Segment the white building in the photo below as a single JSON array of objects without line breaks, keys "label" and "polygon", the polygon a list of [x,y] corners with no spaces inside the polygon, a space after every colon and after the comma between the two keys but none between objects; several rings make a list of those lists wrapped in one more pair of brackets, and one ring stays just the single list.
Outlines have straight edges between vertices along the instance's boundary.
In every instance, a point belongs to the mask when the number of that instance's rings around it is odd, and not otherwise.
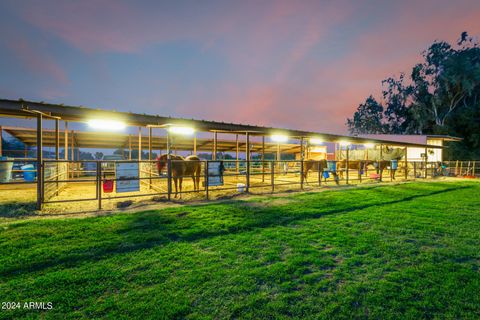
[{"label": "white building", "polygon": [[[461,141],[461,138],[454,137],[446,135],[404,135],[382,134],[368,134],[366,135],[358,135],[359,137],[363,137],[375,139],[382,139],[392,141],[404,142],[408,143],[425,144],[435,146],[444,146],[445,141]],[[424,154],[425,156],[425,148],[411,147],[407,147],[407,155],[408,161],[425,161]],[[427,161],[443,161],[443,149],[427,149],[427,154],[428,156]]]}]

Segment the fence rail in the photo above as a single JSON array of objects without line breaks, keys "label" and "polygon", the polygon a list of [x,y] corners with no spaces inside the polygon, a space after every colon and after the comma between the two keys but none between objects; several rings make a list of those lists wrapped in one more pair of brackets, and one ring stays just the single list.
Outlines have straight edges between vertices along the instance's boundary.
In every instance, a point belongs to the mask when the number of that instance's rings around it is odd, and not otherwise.
[{"label": "fence rail", "polygon": [[[480,161],[446,161],[441,163],[420,161],[376,161],[354,160],[328,161],[326,166],[321,166],[319,161],[303,160],[262,161],[258,160],[206,160],[196,161],[170,160],[160,163],[155,160],[87,160],[78,161],[45,159],[42,163],[41,170],[37,170],[35,160],[29,159],[0,160],[0,173],[10,170],[10,180],[6,178],[6,173],[0,177],[0,185],[20,183],[41,183],[37,195],[43,204],[83,201],[96,201],[100,210],[104,201],[155,196],[165,200],[184,198],[191,199],[212,199],[245,192],[256,193],[266,193],[290,190],[299,190],[330,186],[370,182],[424,179],[439,176],[480,176]],[[35,176],[40,171],[40,177]]]}]

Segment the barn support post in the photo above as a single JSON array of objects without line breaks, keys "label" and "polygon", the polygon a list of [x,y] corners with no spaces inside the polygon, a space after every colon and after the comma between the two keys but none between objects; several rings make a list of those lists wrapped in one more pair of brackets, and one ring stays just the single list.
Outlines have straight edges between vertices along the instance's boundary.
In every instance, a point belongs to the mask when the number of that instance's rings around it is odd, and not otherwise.
[{"label": "barn support post", "polygon": [[77,173],[76,177],[78,178],[80,176],[81,166],[81,162],[78,161],[82,160],[80,158],[80,154],[81,156],[79,145],[77,140],[75,136],[75,143],[77,150],[76,148],[77,158]]},{"label": "barn support post", "polygon": [[59,119],[55,119],[55,158],[58,162],[59,158],[60,137],[59,132]]},{"label": "barn support post", "polygon": [[64,159],[67,160],[68,160],[68,127],[68,123],[66,120],[64,123]]},{"label": "barn support post", "polygon": [[265,162],[265,136],[262,136],[262,152],[261,156],[262,166],[262,182],[266,181],[265,180],[265,165],[264,160]]},{"label": "barn support post", "polygon": [[171,153],[170,146],[170,136],[168,131],[167,130],[166,137],[166,146],[167,158],[170,159],[170,151]]},{"label": "barn support post", "polygon": [[27,158],[28,156],[28,147],[25,143],[24,150],[24,158]]},{"label": "barn support post", "polygon": [[277,169],[280,170],[280,164],[281,156],[280,143],[277,143],[277,150],[276,159],[277,165]]},{"label": "barn support post", "polygon": [[149,151],[148,156],[148,160],[151,161],[152,159],[152,127],[149,127],[148,134],[148,149]]},{"label": "barn support post", "polygon": [[196,156],[197,154],[197,135],[195,131],[193,139],[193,155]]},{"label": "barn support post", "polygon": [[320,161],[318,161],[318,180],[319,188],[322,184],[322,173],[323,175],[322,169],[321,171]]},{"label": "barn support post", "polygon": [[213,147],[212,154],[212,160],[216,160],[217,158],[217,133],[218,132],[214,131]]},{"label": "barn support post", "polygon": [[168,153],[167,160],[167,193],[168,193],[167,197],[169,201],[171,200],[172,186],[172,161]]},{"label": "barn support post", "polygon": [[359,181],[360,185],[362,182],[362,164],[363,166],[363,170],[365,170],[366,166],[366,162],[364,162],[362,163],[361,161],[357,160],[358,162],[358,166],[357,177]]},{"label": "barn support post", "polygon": [[428,158],[428,151],[426,147],[425,149],[425,162],[424,160],[425,169],[424,178],[427,178],[427,174]]},{"label": "barn support post", "polygon": [[379,179],[380,183],[382,181],[383,171],[382,164],[383,166],[383,144],[380,144],[380,159],[378,161],[378,168],[380,176]]},{"label": "barn support post", "polygon": [[149,149],[148,156],[149,164],[148,162],[149,174],[149,189],[152,189],[152,148],[152,127],[149,127],[148,134],[148,147]]},{"label": "barn support post", "polygon": [[61,178],[65,180],[68,179],[70,173],[69,172],[69,165],[68,161],[69,155],[69,145],[68,130],[69,132],[68,126],[68,122],[66,121],[64,121],[64,153],[65,167],[64,165],[65,173],[64,178]]},{"label": "barn support post", "polygon": [[[238,175],[239,171],[239,137],[237,133],[236,135],[236,172]],[[237,177],[238,179],[238,176]]]},{"label": "barn support post", "polygon": [[142,127],[139,126],[138,129],[138,161],[141,161],[142,159]]},{"label": "barn support post", "polygon": [[246,192],[248,193],[250,189],[250,135],[248,131],[246,134]]},{"label": "barn support post", "polygon": [[205,190],[205,194],[206,200],[209,200],[209,184],[208,167],[208,161],[207,159],[204,163],[204,178]]},{"label": "barn support post", "polygon": [[476,165],[476,161],[474,159],[473,163],[472,174],[475,178],[476,176],[475,172],[476,168],[475,170]]},{"label": "barn support post", "polygon": [[130,133],[128,137],[129,153],[129,160],[132,160],[132,144],[131,135]]},{"label": "barn support post", "polygon": [[300,142],[300,184],[302,191],[304,187],[304,178],[303,174],[304,170],[304,139],[305,138],[301,137]]},{"label": "barn support post", "polygon": [[42,118],[42,114],[38,113],[37,116],[37,135],[36,139],[37,149],[37,202],[36,206],[37,210],[41,210],[43,201],[43,178],[42,180],[43,174],[43,135]]},{"label": "barn support post", "polygon": [[59,175],[59,152],[60,144],[59,125],[59,119],[56,118],[55,121],[55,154],[56,166],[55,164],[56,170],[55,174],[56,186],[56,190],[55,194],[58,195],[58,189],[59,183],[58,185]]},{"label": "barn support post", "polygon": [[4,156],[3,155],[2,145],[3,137],[2,139],[3,135],[3,130],[1,125],[0,127],[0,157]]},{"label": "barn support post", "polygon": [[102,208],[102,196],[101,177],[101,161],[97,161],[96,164],[96,182],[98,203],[98,210],[101,210]]},{"label": "barn support post", "polygon": [[456,176],[459,175],[458,172],[458,168],[459,160],[456,160],[455,169],[455,174]]},{"label": "barn support post", "polygon": [[416,162],[414,161],[413,163],[414,167],[413,165],[414,177],[414,181],[417,177],[417,172],[416,174],[417,170],[416,172],[417,165],[416,167]]},{"label": "barn support post", "polygon": [[71,176],[72,180],[74,178],[75,170],[75,161],[74,144],[74,130],[71,130],[70,148],[71,160]]},{"label": "barn support post", "polygon": [[408,153],[407,155],[408,150],[406,146],[404,149],[405,162],[404,166],[405,164],[405,171],[404,176],[406,181],[408,178]]},{"label": "barn support post", "polygon": [[349,145],[347,145],[346,148],[346,164],[345,168],[346,172],[345,171],[346,180],[346,184],[349,184]]},{"label": "barn support post", "polygon": [[275,190],[275,165],[274,161],[272,161],[270,162],[271,172],[271,192],[273,193]]}]

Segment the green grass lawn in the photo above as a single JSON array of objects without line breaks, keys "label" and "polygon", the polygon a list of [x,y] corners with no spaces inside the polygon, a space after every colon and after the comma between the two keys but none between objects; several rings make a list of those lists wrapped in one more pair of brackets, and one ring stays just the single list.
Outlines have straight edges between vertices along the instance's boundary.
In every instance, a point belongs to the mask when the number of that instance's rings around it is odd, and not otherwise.
[{"label": "green grass lawn", "polygon": [[180,318],[193,319],[256,318],[270,319],[293,318],[305,319],[332,318],[414,319],[429,318],[480,318],[480,182],[451,182],[412,183],[298,194],[282,197],[262,197],[246,201],[233,201],[80,219],[41,219],[0,223],[0,301],[35,301],[52,302],[54,307],[51,311],[0,310],[0,318],[43,317],[47,319],[70,318],[136,318],[147,319]]}]

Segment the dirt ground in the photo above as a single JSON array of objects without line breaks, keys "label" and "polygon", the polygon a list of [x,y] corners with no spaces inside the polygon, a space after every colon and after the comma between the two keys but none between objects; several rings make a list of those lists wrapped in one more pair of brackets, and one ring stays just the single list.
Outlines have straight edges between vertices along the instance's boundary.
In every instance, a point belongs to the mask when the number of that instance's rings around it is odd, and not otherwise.
[{"label": "dirt ground", "polygon": [[[167,182],[166,178],[152,179],[151,185],[149,179],[142,180],[140,191],[136,192],[120,193],[113,192],[109,193],[102,192],[101,211],[105,212],[120,209],[125,210],[118,203],[129,201],[123,205],[128,209],[164,203],[179,204],[206,200],[206,195],[203,176],[200,181],[200,191],[194,192],[192,179],[186,177],[183,181],[183,193],[177,197],[172,196],[171,201],[167,203]],[[72,213],[98,212],[99,203],[97,195],[97,189],[95,181],[85,181],[83,182],[70,182],[60,189],[59,195],[54,194],[45,201],[54,203],[45,203],[42,210],[42,214],[50,215]],[[19,184],[17,185],[0,185],[0,205],[21,203],[34,203],[36,199],[36,184]],[[225,175],[223,186],[209,187],[208,200],[218,200],[227,199],[243,194],[240,190],[245,183],[245,175],[231,176]],[[285,173],[276,173],[275,178],[275,185],[273,191],[277,193],[297,191],[301,191],[300,176],[298,172],[289,172]],[[251,183],[249,194],[272,194],[271,174],[268,172],[264,174],[260,173],[251,175],[250,179]],[[327,180],[323,179],[320,186],[317,172],[310,172],[303,186],[303,190],[308,191],[326,189],[333,187],[346,186],[346,180],[340,180],[338,186],[331,175]],[[377,179],[369,178],[371,171],[364,174],[359,181],[358,172],[351,170],[349,174],[349,185],[380,183]],[[387,170],[384,174],[384,182],[394,181],[398,182],[405,181],[404,172],[397,172],[397,178],[392,180]],[[175,188],[172,182],[172,189],[174,192]],[[93,180],[91,176],[85,179]]]}]

